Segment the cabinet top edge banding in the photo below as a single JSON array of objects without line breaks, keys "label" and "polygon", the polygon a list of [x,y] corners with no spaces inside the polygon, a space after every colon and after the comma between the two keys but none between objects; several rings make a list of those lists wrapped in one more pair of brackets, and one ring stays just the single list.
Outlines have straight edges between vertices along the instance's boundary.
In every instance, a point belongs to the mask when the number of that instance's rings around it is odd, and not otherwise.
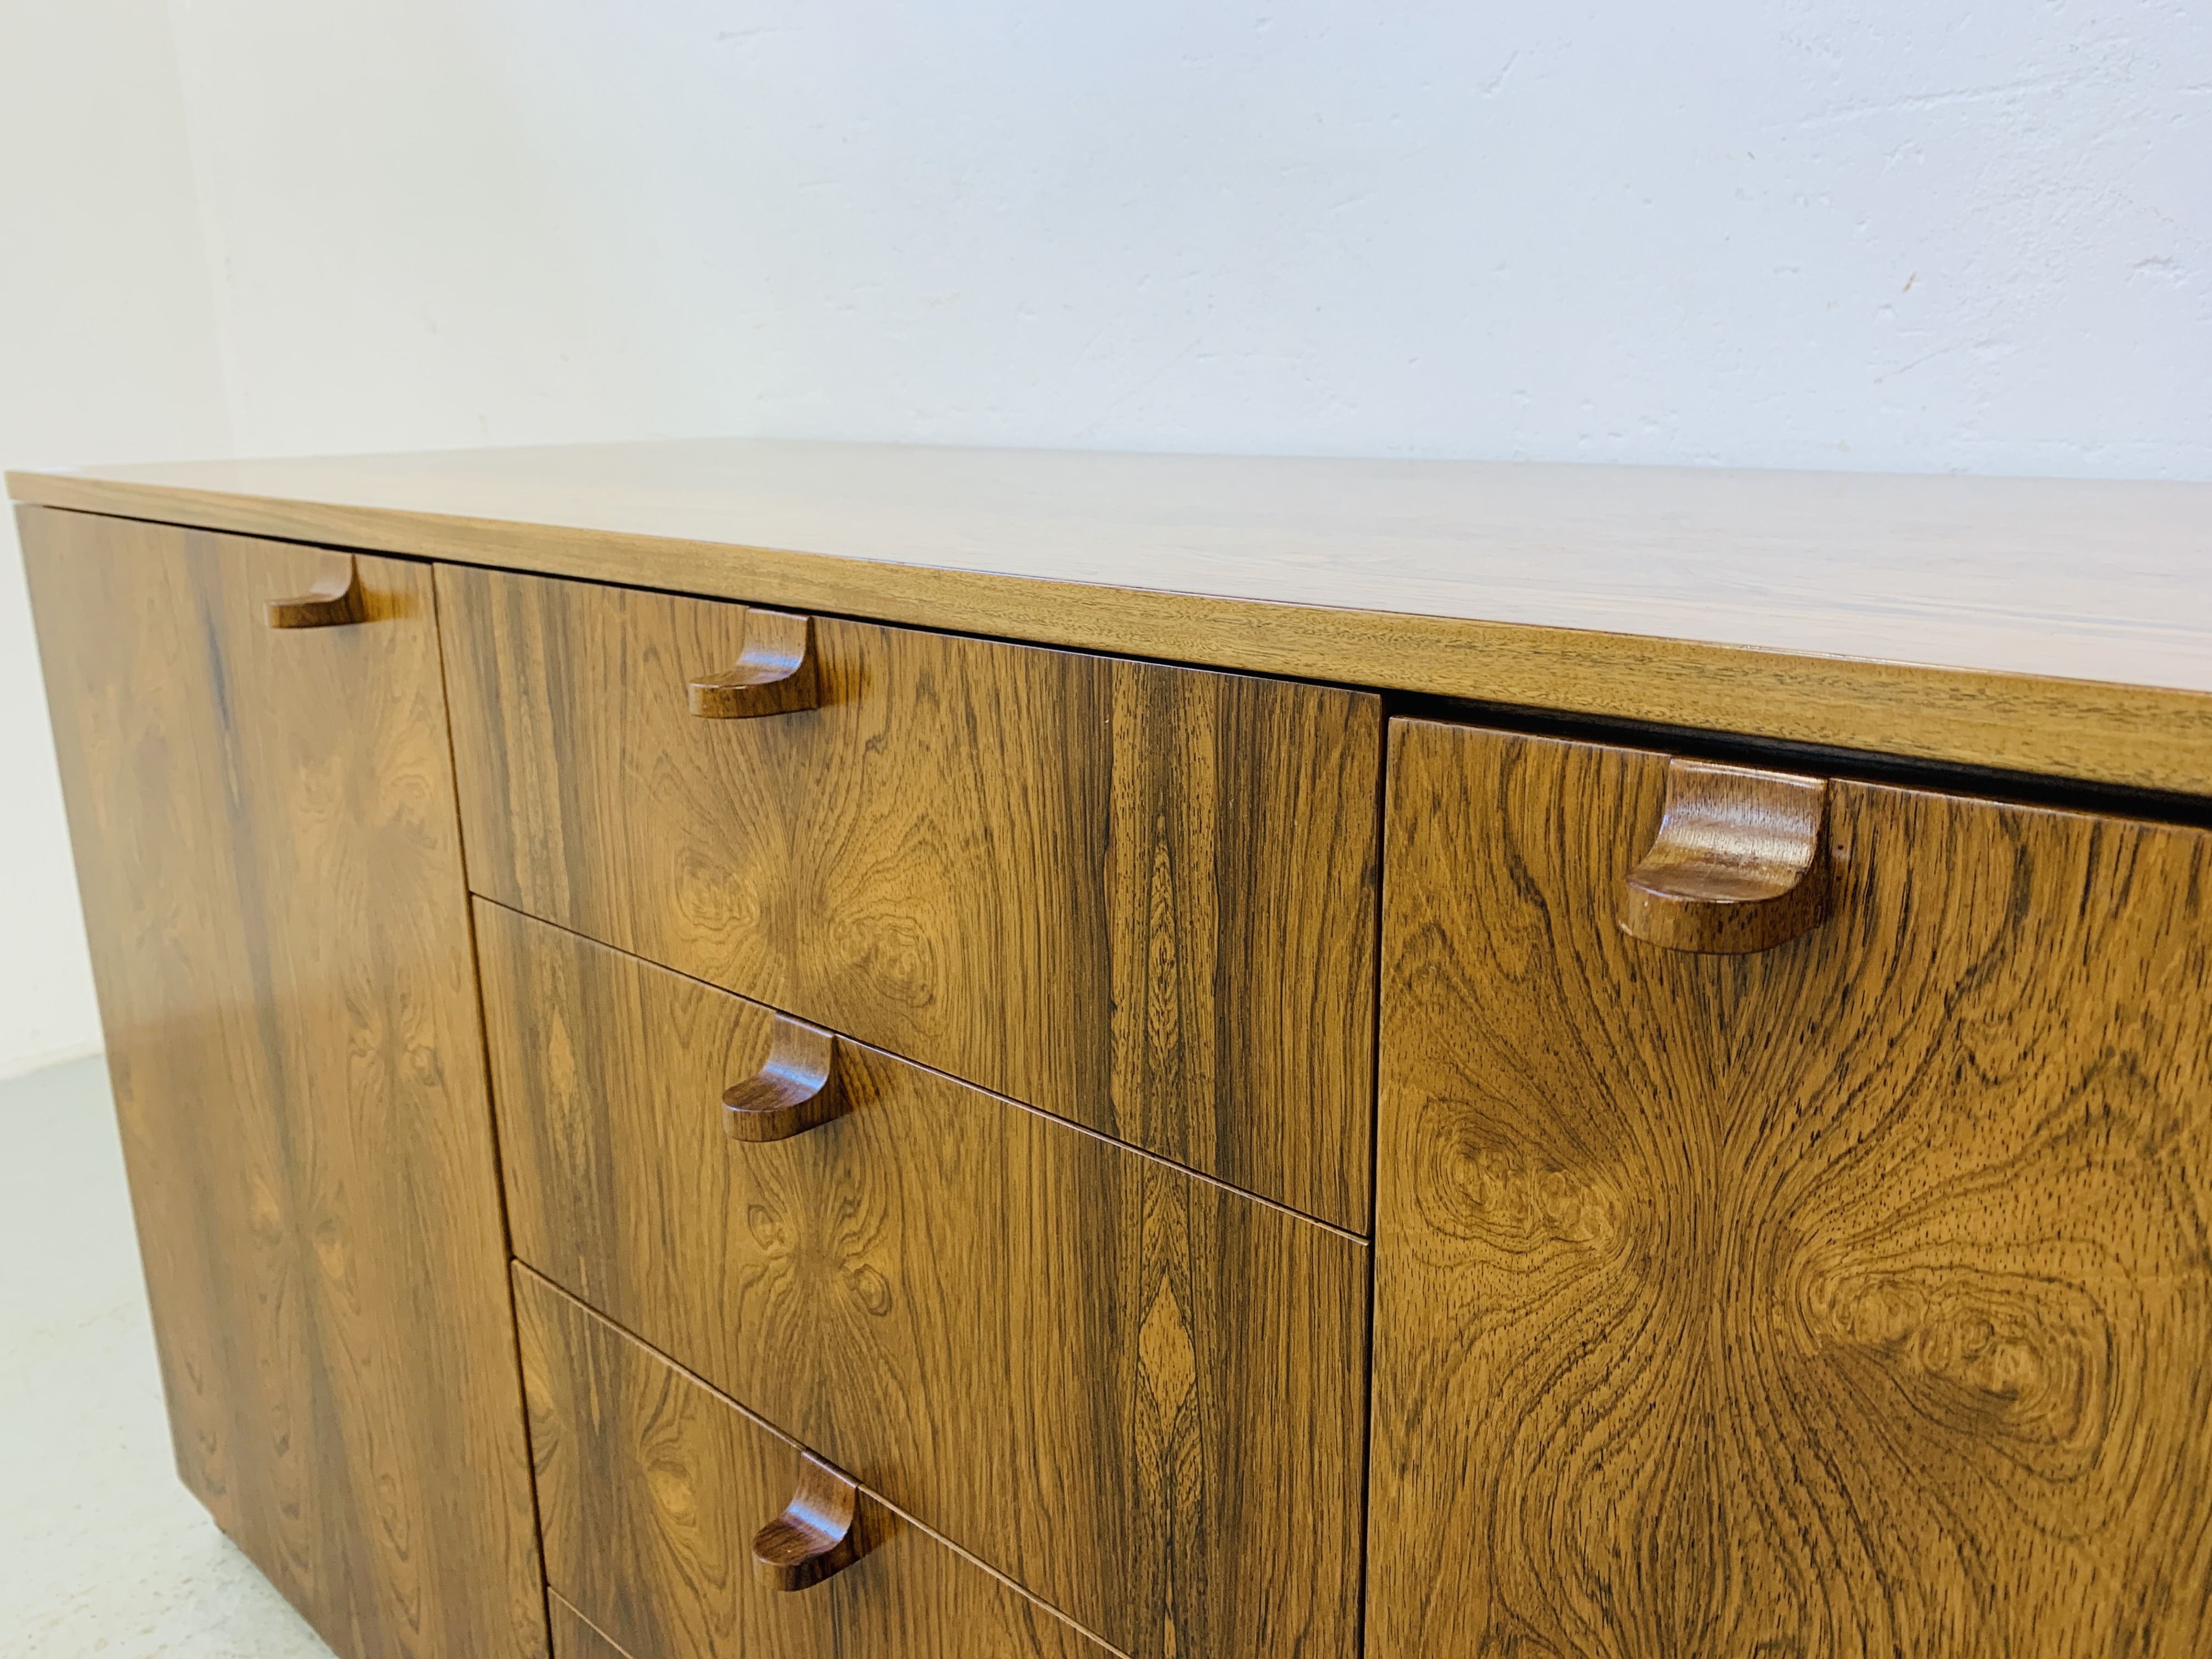
[{"label": "cabinet top edge banding", "polygon": [[317,459],[197,463],[7,475],[19,502],[655,588],[1048,645],[2197,795],[2212,787],[2212,484],[1588,466],[1071,453],[743,441],[707,441]]}]

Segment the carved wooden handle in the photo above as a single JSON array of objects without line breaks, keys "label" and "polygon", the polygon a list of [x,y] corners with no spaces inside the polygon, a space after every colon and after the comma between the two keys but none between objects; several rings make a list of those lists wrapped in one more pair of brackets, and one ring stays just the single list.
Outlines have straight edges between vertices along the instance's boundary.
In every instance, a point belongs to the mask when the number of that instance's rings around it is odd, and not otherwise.
[{"label": "carved wooden handle", "polygon": [[780,1014],[775,1019],[769,1056],[757,1074],[726,1090],[723,1097],[725,1131],[731,1138],[762,1143],[789,1138],[843,1114],[848,1108],[837,1072],[837,1040],[833,1034]]},{"label": "carved wooden handle", "polygon": [[1693,952],[1744,953],[1766,950],[1812,929],[1827,915],[1832,871],[1826,840],[1826,782],[1823,780],[1676,759],[1670,763],[1662,822],[1652,846],[1628,876],[1620,927],[1631,936],[1668,948]]},{"label": "carved wooden handle", "polygon": [[811,617],[753,609],[747,611],[745,642],[737,665],[726,672],[693,679],[689,685],[689,712],[696,716],[713,719],[755,717],[816,708],[820,703],[820,676]]},{"label": "carved wooden handle", "polygon": [[787,1591],[801,1590],[831,1577],[859,1559],[858,1484],[810,1452],[800,1451],[798,1490],[781,1515],[760,1528],[752,1541],[756,1578],[771,1589]]},{"label": "carved wooden handle", "polygon": [[315,628],[356,623],[365,620],[365,610],[354,554],[326,551],[320,556],[313,585],[306,594],[265,601],[267,625],[278,629]]}]

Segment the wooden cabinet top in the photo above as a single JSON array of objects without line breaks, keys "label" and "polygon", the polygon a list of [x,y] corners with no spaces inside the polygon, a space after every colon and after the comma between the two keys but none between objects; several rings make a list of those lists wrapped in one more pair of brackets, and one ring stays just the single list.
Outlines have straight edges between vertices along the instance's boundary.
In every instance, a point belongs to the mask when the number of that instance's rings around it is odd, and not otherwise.
[{"label": "wooden cabinet top", "polygon": [[510,568],[1094,650],[2212,795],[2212,484],[1418,461],[1167,456],[720,440],[119,467],[8,476],[19,502]]}]

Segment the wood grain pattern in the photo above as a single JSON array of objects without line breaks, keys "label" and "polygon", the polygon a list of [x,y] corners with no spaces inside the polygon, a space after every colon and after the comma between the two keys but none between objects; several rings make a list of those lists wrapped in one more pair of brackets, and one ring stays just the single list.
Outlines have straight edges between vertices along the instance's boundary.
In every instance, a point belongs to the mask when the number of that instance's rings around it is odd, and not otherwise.
[{"label": "wood grain pattern", "polygon": [[731,661],[744,645],[743,606],[442,566],[438,578],[471,881],[486,896],[1133,1143],[1333,1223],[1360,1231],[1368,1212],[1380,700],[1359,694],[827,620],[815,623],[823,706],[770,720],[708,722],[685,713],[685,684],[700,665]]},{"label": "wood grain pattern", "polygon": [[548,1594],[552,1642],[552,1659],[633,1659],[627,1654],[557,1594]]},{"label": "wood grain pattern", "polygon": [[18,499],[1194,664],[1504,702],[2166,789],[2212,793],[2212,486],[2194,483],[1268,458],[1110,455],[723,440],[357,458],[201,463],[9,477]]},{"label": "wood grain pattern", "polygon": [[763,1146],[728,1140],[717,1123],[723,1080],[757,1068],[771,1038],[769,1011],[541,923],[479,903],[480,954],[515,1248],[520,1258],[1104,1638],[1131,1654],[1350,1656],[1356,1642],[1367,1252],[1362,1242],[856,1043],[838,1044],[848,1114],[795,1139]]},{"label": "wood grain pattern", "polygon": [[1393,726],[1378,1231],[1370,1650],[1382,1659],[1460,1655],[2196,1655],[2212,1639],[2212,840],[2203,833],[1866,786],[1830,785],[1836,908],[1826,926],[1759,956],[1690,957],[1626,939],[1614,925],[1624,873],[1657,823],[1667,762],[1656,756],[1410,722]]},{"label": "wood grain pattern", "polygon": [[313,550],[31,510],[21,526],[178,1465],[185,1484],[334,1648],[351,1659],[543,1655],[546,1639],[495,1160],[428,567],[360,560],[361,626],[295,633],[265,627],[264,601],[302,588],[319,556]]},{"label": "wood grain pattern", "polygon": [[[789,1440],[524,1269],[516,1268],[516,1295],[549,1578],[557,1596],[583,1614],[604,1644],[653,1659],[1108,1659],[1110,1653],[1042,1607],[961,1558],[867,1492],[860,1496],[858,1524],[868,1542],[854,1565],[803,1594],[783,1594],[754,1581],[747,1542],[763,1515],[773,1514],[792,1491],[800,1453]],[[599,1658],[572,1620],[583,1659]]]}]

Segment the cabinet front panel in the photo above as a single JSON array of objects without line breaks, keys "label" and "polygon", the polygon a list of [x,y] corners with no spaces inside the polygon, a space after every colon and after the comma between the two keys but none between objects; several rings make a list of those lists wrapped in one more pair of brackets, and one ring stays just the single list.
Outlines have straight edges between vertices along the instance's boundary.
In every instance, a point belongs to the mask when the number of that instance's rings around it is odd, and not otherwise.
[{"label": "cabinet front panel", "polygon": [[1382,1659],[1461,1655],[2197,1655],[2212,1650],[2212,840],[2199,832],[1843,782],[1826,789],[1832,902],[1826,920],[1769,949],[1717,956],[1659,947],[1623,932],[1627,877],[1657,835],[1668,774],[1663,756],[1404,721],[1392,731],[1378,1196],[1370,1650]]},{"label": "cabinet front panel", "polygon": [[179,1469],[220,1524],[344,1656],[542,1655],[546,1640],[493,1146],[428,566],[361,558],[354,619],[331,626],[269,627],[265,603],[311,589],[322,556],[314,550],[64,513],[26,511],[23,538]]},{"label": "cabinet front panel", "polygon": [[548,1600],[552,1642],[552,1659],[632,1659],[556,1593],[550,1593]]},{"label": "cabinet front panel", "polygon": [[1079,1122],[1337,1224],[1364,1231],[1368,1202],[1381,705],[1366,694],[815,618],[820,706],[745,718],[700,718],[686,687],[744,657],[745,606],[456,567],[439,568],[471,882],[485,896]]},{"label": "cabinet front panel", "polygon": [[1109,1641],[1135,1655],[1351,1655],[1358,1589],[1367,1249],[1359,1241],[940,1075],[841,1039],[835,1066],[845,1114],[786,1139],[752,1144],[725,1134],[723,1091],[759,1073],[772,1047],[769,1010],[481,901],[477,927],[514,1237],[522,1260]]},{"label": "cabinet front panel", "polygon": [[770,1589],[756,1579],[750,1554],[754,1534],[792,1499],[799,1468],[799,1448],[524,1268],[516,1268],[516,1297],[549,1580],[556,1596],[556,1659],[1111,1659],[1109,1651],[910,1524],[864,1492],[859,1500],[860,1559],[823,1581],[797,1592]]}]

